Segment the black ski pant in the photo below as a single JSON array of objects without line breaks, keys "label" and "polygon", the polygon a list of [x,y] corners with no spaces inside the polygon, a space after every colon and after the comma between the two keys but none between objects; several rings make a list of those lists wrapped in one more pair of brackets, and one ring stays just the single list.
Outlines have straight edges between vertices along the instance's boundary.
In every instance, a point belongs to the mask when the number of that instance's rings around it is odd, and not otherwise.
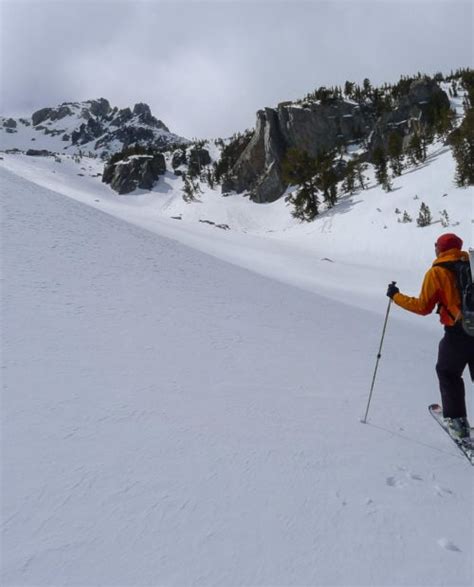
[{"label": "black ski pant", "polygon": [[460,324],[452,327],[445,327],[445,333],[439,344],[439,350],[436,370],[439,380],[443,411],[444,417],[456,418],[459,417],[466,417],[465,387],[462,374],[466,366],[469,366],[471,377],[474,381],[474,338],[465,333]]}]

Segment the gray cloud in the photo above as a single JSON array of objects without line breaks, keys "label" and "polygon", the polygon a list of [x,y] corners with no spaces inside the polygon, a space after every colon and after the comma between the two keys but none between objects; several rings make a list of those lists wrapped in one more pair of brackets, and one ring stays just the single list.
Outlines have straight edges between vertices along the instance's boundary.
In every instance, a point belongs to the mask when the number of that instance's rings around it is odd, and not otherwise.
[{"label": "gray cloud", "polygon": [[254,125],[256,109],[302,96],[321,85],[343,84],[346,79],[361,82],[367,76],[374,84],[398,80],[400,75],[421,72],[432,73],[470,65],[472,58],[472,3],[463,1],[395,0],[310,2],[294,1],[158,1],[103,1],[1,0],[1,56],[2,112],[6,114],[30,113],[36,109],[64,102],[104,96],[121,108],[143,100],[173,131],[188,137],[226,136]]}]

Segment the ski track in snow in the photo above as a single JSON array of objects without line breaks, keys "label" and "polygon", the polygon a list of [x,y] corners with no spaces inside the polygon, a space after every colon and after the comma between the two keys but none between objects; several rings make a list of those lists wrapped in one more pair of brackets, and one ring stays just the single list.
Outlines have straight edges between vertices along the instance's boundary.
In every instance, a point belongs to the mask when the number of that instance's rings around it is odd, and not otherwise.
[{"label": "ski track in snow", "polygon": [[411,585],[472,585],[472,470],[433,423],[426,412],[436,384],[433,363],[436,344],[431,332],[394,319],[390,325],[368,425],[361,424],[381,328],[379,315],[332,301],[235,267],[97,211],[1,170],[2,198],[2,340],[4,393],[2,403],[2,585]]}]

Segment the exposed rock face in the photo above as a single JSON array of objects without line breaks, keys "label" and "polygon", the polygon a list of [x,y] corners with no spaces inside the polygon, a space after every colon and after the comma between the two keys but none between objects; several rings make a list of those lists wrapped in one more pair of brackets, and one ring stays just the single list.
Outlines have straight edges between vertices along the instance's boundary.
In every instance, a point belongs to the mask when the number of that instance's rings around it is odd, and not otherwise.
[{"label": "exposed rock face", "polygon": [[63,105],[58,108],[53,110],[48,118],[52,121],[59,120],[66,117],[67,116],[72,115],[72,111],[71,110],[68,106],[64,105]]},{"label": "exposed rock face", "polygon": [[14,119],[10,118],[3,122],[3,126],[6,128],[8,128],[12,129],[17,128],[17,123]]},{"label": "exposed rock face", "polygon": [[326,104],[317,104],[304,108],[300,106],[278,106],[278,120],[285,143],[290,146],[303,150],[314,157],[320,152],[353,140],[362,139],[368,135],[372,127],[373,115],[367,107],[340,100]]},{"label": "exposed rock face", "polygon": [[171,163],[172,166],[174,170],[175,170],[182,165],[186,163],[187,159],[186,150],[185,148],[181,149],[178,149],[174,151],[172,156]]},{"label": "exposed rock face", "polygon": [[53,153],[47,150],[40,150],[30,149],[26,151],[26,155],[29,156],[39,156],[44,157],[51,156],[55,155]]},{"label": "exposed rock face", "polygon": [[133,114],[130,108],[127,107],[118,111],[117,115],[115,116],[111,122],[111,125],[119,127],[120,126],[125,124],[130,121],[133,117]]},{"label": "exposed rock face", "polygon": [[436,107],[440,107],[449,108],[450,104],[449,98],[446,94],[437,84],[434,80],[426,79],[414,80],[410,86],[408,97],[408,101],[412,104],[416,104],[421,110],[424,117],[429,117],[431,113],[431,108]]},{"label": "exposed rock face", "polygon": [[223,192],[234,190],[239,193],[248,189],[253,200],[260,202],[270,202],[279,198],[287,187],[282,177],[281,166],[287,148],[294,147],[307,152],[314,157],[322,150],[335,147],[339,144],[367,137],[372,127],[371,113],[362,107],[348,102],[339,101],[331,104],[315,104],[310,107],[303,107],[293,104],[280,104],[277,109],[267,108],[257,113],[257,122],[254,135],[232,170],[230,178],[223,184]]},{"label": "exposed rock face", "polygon": [[396,110],[383,114],[376,122],[369,146],[369,154],[371,155],[377,147],[387,148],[388,137],[393,132],[398,133],[402,138],[406,147],[414,131],[426,124],[432,124],[435,110],[449,109],[450,105],[449,99],[445,92],[432,80],[426,79],[412,81],[408,94],[402,97]]},{"label": "exposed rock face", "polygon": [[140,123],[164,130],[167,132],[170,132],[163,122],[154,117],[151,113],[150,107],[146,104],[142,103],[137,103],[139,104],[135,104],[133,111],[133,115],[137,117]]},{"label": "exposed rock face", "polygon": [[153,155],[135,155],[119,161],[115,163],[109,163],[105,165],[102,180],[104,183],[108,184],[117,192],[122,195],[129,193],[138,188],[143,189],[151,189],[160,176],[164,174],[166,170],[166,165],[164,155],[159,154]]},{"label": "exposed rock face", "polygon": [[172,155],[171,161],[171,165],[176,175],[181,175],[182,171],[178,169],[181,166],[187,164],[188,167],[187,172],[191,177],[196,177],[201,173],[204,167],[212,163],[212,159],[208,150],[196,144],[195,146],[187,150],[185,147],[175,150]]},{"label": "exposed rock face", "polygon": [[95,144],[95,149],[100,149],[108,143],[112,141],[117,140],[123,144],[123,148],[126,148],[133,144],[140,143],[140,144],[153,142],[156,146],[160,146],[159,141],[155,141],[155,136],[152,129],[144,127],[126,126],[117,129],[116,131],[110,132]]},{"label": "exposed rock face", "polygon": [[90,113],[95,116],[104,118],[111,112],[111,108],[110,104],[107,99],[102,98],[97,99],[99,100],[90,100]]},{"label": "exposed rock face", "polygon": [[276,200],[283,192],[285,188],[281,175],[281,164],[286,148],[286,144],[282,134],[277,111],[273,109],[268,108],[257,112],[257,121],[255,133],[234,167],[230,180],[223,184],[223,193],[233,190],[240,192],[250,188],[254,200],[258,202],[268,202]]},{"label": "exposed rock face", "polygon": [[195,176],[199,175],[203,167],[211,163],[211,158],[209,152],[205,149],[201,147],[195,147],[190,150],[188,160],[188,171],[191,176]]},{"label": "exposed rock face", "polygon": [[[155,137],[154,128],[169,131],[163,123],[152,116],[149,106],[145,104],[136,104],[133,111],[129,108],[123,109],[114,114],[106,100],[92,101],[93,107],[90,112],[99,113],[101,117],[95,118],[89,115],[87,123],[82,123],[78,130],[74,131],[71,136],[72,143],[76,145],[82,145],[99,138],[94,146],[95,150],[104,148],[113,141],[121,141],[123,149],[137,143],[143,144],[152,143],[156,146],[164,146],[168,141],[164,138],[160,143],[160,139]],[[118,128],[111,131],[110,126]],[[107,115],[110,120],[103,120]],[[106,122],[111,124],[107,127]]]},{"label": "exposed rock face", "polygon": [[37,111],[32,115],[32,121],[34,126],[36,126],[47,120],[54,121],[59,120],[63,118],[72,114],[71,109],[67,105],[63,104],[57,108],[44,108]]},{"label": "exposed rock face", "polygon": [[384,115],[377,120],[374,107],[342,100],[333,100],[326,103],[315,103],[305,106],[292,103],[282,103],[275,109],[267,108],[258,112],[255,131],[249,143],[231,170],[222,186],[222,192],[236,191],[238,193],[249,191],[251,198],[258,202],[270,202],[279,198],[284,192],[287,186],[282,177],[281,165],[286,152],[289,148],[293,147],[306,152],[313,157],[322,151],[355,141],[370,140],[369,149],[369,157],[377,145],[386,144],[389,132],[395,129],[404,136],[409,136],[413,131],[414,122],[421,124],[429,122],[434,108],[449,108],[449,99],[443,90],[432,80],[417,80],[411,83],[408,95],[401,98],[397,109]]},{"label": "exposed rock face", "polygon": [[72,143],[78,145],[85,144],[99,137],[104,134],[105,130],[104,126],[94,118],[90,117],[87,121],[87,123],[82,123],[78,130],[72,132],[71,137]]},{"label": "exposed rock face", "polygon": [[44,108],[37,111],[32,114],[32,118],[33,126],[36,126],[41,123],[48,119],[53,110],[54,109],[48,108]]}]

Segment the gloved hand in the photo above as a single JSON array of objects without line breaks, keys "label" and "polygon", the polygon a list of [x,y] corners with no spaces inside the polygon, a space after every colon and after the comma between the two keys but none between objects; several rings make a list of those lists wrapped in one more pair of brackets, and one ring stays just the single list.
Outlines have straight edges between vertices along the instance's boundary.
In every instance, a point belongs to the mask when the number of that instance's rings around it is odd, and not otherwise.
[{"label": "gloved hand", "polygon": [[389,284],[386,295],[390,298],[393,299],[393,296],[400,291],[398,287],[396,286],[395,282],[393,282]]}]

